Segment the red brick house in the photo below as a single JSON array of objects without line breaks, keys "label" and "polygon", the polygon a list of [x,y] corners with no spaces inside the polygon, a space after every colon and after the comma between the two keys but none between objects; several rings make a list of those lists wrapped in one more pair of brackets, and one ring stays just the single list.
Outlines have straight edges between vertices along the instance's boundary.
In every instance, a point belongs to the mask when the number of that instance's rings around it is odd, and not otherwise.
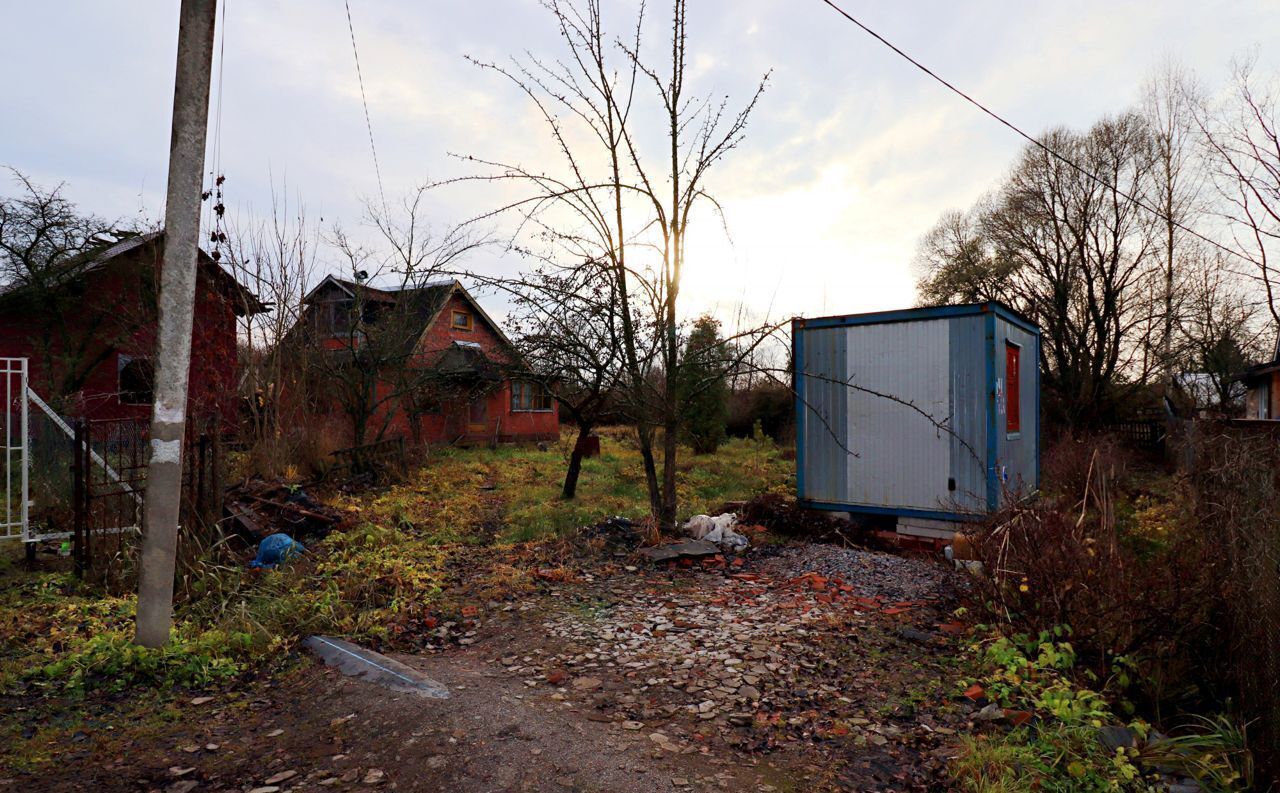
[{"label": "red brick house", "polygon": [[[135,235],[50,269],[40,285],[20,284],[0,294],[0,357],[28,357],[31,388],[68,416],[92,419],[149,418],[152,408],[153,358],[155,354],[159,273],[163,264],[164,232]],[[237,316],[265,311],[267,307],[201,250],[199,258],[193,325],[188,414],[193,420],[217,422],[224,433],[234,431],[237,417]]]},{"label": "red brick house", "polygon": [[[395,362],[378,375],[371,402],[377,405],[365,441],[400,435],[421,443],[480,443],[549,440],[559,438],[558,406],[543,383],[535,378],[512,343],[458,280],[438,281],[411,288],[386,289],[328,276],[303,299],[304,310],[292,335],[335,356],[349,356],[379,334],[396,336],[391,343],[403,347],[403,356],[382,356]],[[395,331],[388,330],[389,323],[397,323]],[[341,412],[331,403],[330,413]]]}]

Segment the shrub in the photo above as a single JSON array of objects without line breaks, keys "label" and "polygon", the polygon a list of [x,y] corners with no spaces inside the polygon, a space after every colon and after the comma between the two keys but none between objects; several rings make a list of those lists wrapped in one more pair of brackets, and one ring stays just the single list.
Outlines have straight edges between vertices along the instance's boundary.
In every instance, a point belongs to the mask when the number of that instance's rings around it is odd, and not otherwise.
[{"label": "shrub", "polygon": [[765,382],[747,389],[735,391],[728,396],[728,415],[726,428],[729,436],[746,438],[754,436],[757,427],[778,444],[789,444],[794,441],[795,421],[795,403],[791,389],[779,383]]},{"label": "shrub", "polygon": [[1251,718],[1250,735],[1261,769],[1274,778],[1280,778],[1280,429],[1269,422],[1241,424],[1200,422],[1187,437],[1183,456],[1190,468],[1187,484],[1195,526],[1204,543],[1215,550],[1214,575],[1226,629],[1220,651],[1243,712]]},{"label": "shrub", "polygon": [[1063,435],[1053,440],[1044,451],[1042,478],[1047,493],[1058,498],[1080,499],[1100,477],[1111,483],[1122,483],[1128,480],[1134,465],[1132,454],[1113,434],[1071,436]]},{"label": "shrub", "polygon": [[[1097,728],[1116,720],[1106,696],[1077,683],[1076,654],[1065,625],[1035,634],[997,635],[970,647],[985,695],[996,705],[1040,719],[1022,724],[1010,732],[978,736],[966,740],[965,751],[954,768],[957,779],[969,790],[1111,791],[1128,789],[1142,774],[1135,763],[1137,750],[1107,751],[1097,739]],[[1139,734],[1146,733],[1146,725],[1138,721],[1130,726]],[[973,681],[961,679],[958,687],[965,690]]]},{"label": "shrub", "polygon": [[[1127,658],[1116,658],[1105,677],[1099,678],[1090,670],[1080,669],[1069,627],[1060,625],[1037,634],[996,635],[970,647],[984,696],[1010,713],[1022,713],[1014,730],[989,732],[965,739],[964,751],[952,770],[963,786],[974,791],[1146,791],[1164,788],[1162,771],[1192,778],[1209,791],[1248,790],[1253,778],[1252,761],[1239,728],[1227,717],[1193,719],[1176,737],[1158,735],[1144,719],[1131,719],[1127,726],[1137,745],[1108,749],[1099,738],[1099,728],[1119,722],[1114,703],[1125,704],[1122,695],[1130,682],[1133,665]],[[957,687],[972,693],[970,680],[960,680]]]},{"label": "shrub", "polygon": [[[1111,697],[1126,715],[1136,707],[1157,719],[1171,710],[1229,710],[1238,702],[1243,717],[1256,719],[1249,729],[1254,748],[1268,748],[1276,727],[1280,618],[1280,484],[1276,480],[1280,457],[1272,440],[1268,459],[1256,447],[1207,448],[1202,437],[1184,458],[1197,460],[1195,469],[1174,479],[1168,494],[1140,492],[1143,474],[1114,442],[1104,437],[1095,444],[1065,441],[1054,446],[1045,464],[1048,483],[1039,501],[1013,504],[973,530],[972,545],[987,574],[974,580],[975,607],[1005,634],[1037,634],[1063,624],[1072,626],[1071,644],[1080,661],[1076,676]],[[1191,731],[1151,748],[1161,761],[1211,785],[1235,779],[1218,789],[1235,789],[1251,775],[1250,753],[1229,729],[1196,724]]]},{"label": "shrub", "polygon": [[1188,665],[1203,664],[1207,659],[1190,657],[1191,649],[1212,640],[1213,586],[1204,545],[1190,532],[1170,532],[1159,546],[1129,537],[1118,528],[1117,511],[1133,512],[1116,487],[1116,473],[1123,470],[1123,463],[1114,461],[1115,446],[1105,444],[1089,453],[1087,465],[1078,447],[1058,445],[1067,452],[1053,463],[1067,482],[1074,482],[1075,493],[1059,486],[1037,502],[1012,504],[975,529],[970,537],[976,558],[983,563],[987,575],[975,579],[976,605],[992,620],[1033,634],[1061,625],[1072,625],[1077,650],[1100,673],[1115,656],[1142,656],[1146,674],[1157,681],[1188,676]]},{"label": "shrub", "polygon": [[113,631],[96,635],[83,642],[80,646],[52,663],[33,669],[27,679],[41,679],[59,689],[79,693],[92,689],[120,691],[135,685],[163,688],[201,688],[239,674],[252,645],[252,638],[246,633],[232,633],[216,630],[197,632],[180,628],[170,642],[158,649],[135,645],[128,631]]}]

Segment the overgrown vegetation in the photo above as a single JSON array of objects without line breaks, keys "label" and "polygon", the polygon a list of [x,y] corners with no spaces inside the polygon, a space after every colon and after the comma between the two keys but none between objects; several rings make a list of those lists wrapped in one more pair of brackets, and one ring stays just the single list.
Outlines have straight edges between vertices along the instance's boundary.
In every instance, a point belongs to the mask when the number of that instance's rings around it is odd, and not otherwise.
[{"label": "overgrown vegetation", "polygon": [[[350,515],[348,522],[319,542],[308,543],[309,553],[276,571],[248,571],[244,553],[232,554],[229,542],[212,548],[180,574],[175,637],[164,649],[150,650],[131,644],[134,597],[111,597],[61,572],[27,572],[11,561],[0,573],[0,696],[95,696],[150,687],[177,693],[214,687],[281,659],[300,637],[319,632],[350,637],[381,647],[419,647],[448,637],[440,631],[450,622],[463,623],[476,605],[508,597],[535,586],[535,572],[552,578],[576,552],[568,537],[574,529],[618,514],[640,519],[648,514],[648,496],[635,442],[628,430],[604,430],[601,455],[584,461],[579,498],[570,504],[558,500],[558,477],[574,439],[569,435],[547,452],[530,447],[438,450],[401,484],[365,494],[332,497]],[[786,490],[792,468],[769,440],[733,440],[678,473],[679,496],[691,511],[707,511],[760,492]]]},{"label": "overgrown vegetation", "polygon": [[981,734],[964,739],[964,753],[954,768],[957,780],[969,790],[988,791],[1042,790],[1081,793],[1088,791],[1155,790],[1171,772],[1193,779],[1209,791],[1241,790],[1252,783],[1252,763],[1241,731],[1229,718],[1200,719],[1179,736],[1159,735],[1145,719],[1122,715],[1133,707],[1124,697],[1133,683],[1134,665],[1128,658],[1116,657],[1104,678],[1079,667],[1069,630],[1062,626],[1036,634],[997,635],[970,648],[982,677],[982,685],[963,679],[959,687],[971,696],[990,698],[1014,725],[1012,731]]},{"label": "overgrown vegetation", "polygon": [[[972,534],[972,549],[986,573],[973,579],[974,606],[988,625],[975,649],[975,671],[991,700],[1035,720],[1006,732],[996,731],[970,739],[956,772],[973,790],[1147,790],[1156,767],[1190,777],[1211,790],[1245,790],[1253,778],[1253,758],[1269,735],[1267,685],[1275,638],[1265,632],[1273,617],[1240,586],[1261,585],[1260,571],[1275,559],[1259,552],[1259,537],[1276,535],[1263,514],[1276,514],[1280,504],[1272,491],[1243,482],[1241,471],[1214,457],[1218,491],[1205,471],[1172,477],[1133,459],[1108,438],[1058,442],[1046,455],[1047,489],[1035,502],[1013,504]],[[1098,729],[1123,724],[1133,739],[1130,747],[1103,749]],[[1238,546],[1239,558],[1254,574],[1222,564],[1223,543]],[[1250,550],[1234,542],[1226,518],[1246,529]],[[1241,638],[1247,636],[1250,649],[1242,653]]]}]

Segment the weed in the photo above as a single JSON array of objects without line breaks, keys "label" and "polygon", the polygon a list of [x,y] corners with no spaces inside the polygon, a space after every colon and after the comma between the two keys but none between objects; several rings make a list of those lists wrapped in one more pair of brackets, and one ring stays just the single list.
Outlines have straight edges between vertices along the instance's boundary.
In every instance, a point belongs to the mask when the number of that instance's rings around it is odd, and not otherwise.
[{"label": "weed", "polygon": [[1246,744],[1245,730],[1229,717],[1219,715],[1211,718],[1196,715],[1187,726],[1187,730],[1181,734],[1154,740],[1142,749],[1141,758],[1147,765],[1171,767],[1194,780],[1207,790],[1222,791],[1253,788],[1254,772],[1252,755]]}]

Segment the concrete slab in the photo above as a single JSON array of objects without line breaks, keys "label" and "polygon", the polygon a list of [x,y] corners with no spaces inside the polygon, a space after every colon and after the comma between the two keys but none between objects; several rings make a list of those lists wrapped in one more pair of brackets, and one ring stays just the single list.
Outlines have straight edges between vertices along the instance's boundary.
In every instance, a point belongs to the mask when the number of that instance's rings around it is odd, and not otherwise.
[{"label": "concrete slab", "polygon": [[391,690],[419,695],[423,697],[443,699],[449,697],[449,692],[443,685],[423,675],[407,665],[383,655],[337,638],[317,635],[307,638],[302,645],[318,656],[328,665],[336,668],[347,676],[359,678]]}]

